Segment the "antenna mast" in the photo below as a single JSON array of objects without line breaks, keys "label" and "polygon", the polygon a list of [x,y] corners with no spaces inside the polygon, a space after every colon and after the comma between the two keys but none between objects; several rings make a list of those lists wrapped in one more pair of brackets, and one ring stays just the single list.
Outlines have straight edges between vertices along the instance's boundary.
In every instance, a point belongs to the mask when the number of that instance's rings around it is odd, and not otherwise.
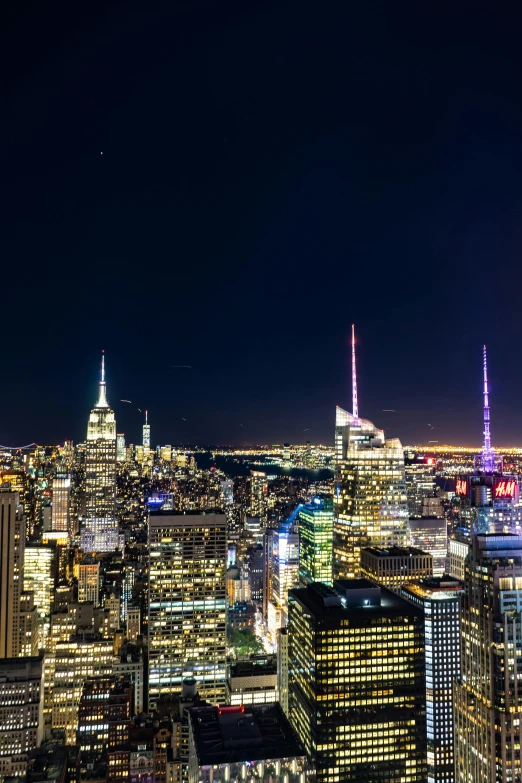
[{"label": "antenna mast", "polygon": [[484,472],[493,472],[495,467],[495,460],[494,453],[491,447],[490,422],[489,393],[488,388],[487,361],[486,344],[483,347],[483,363],[484,385],[483,393],[484,397],[484,442],[482,456],[482,461]]},{"label": "antenna mast", "polygon": [[355,343],[354,324],[352,324],[352,414],[358,419],[358,410],[357,389],[356,368],[355,347]]}]

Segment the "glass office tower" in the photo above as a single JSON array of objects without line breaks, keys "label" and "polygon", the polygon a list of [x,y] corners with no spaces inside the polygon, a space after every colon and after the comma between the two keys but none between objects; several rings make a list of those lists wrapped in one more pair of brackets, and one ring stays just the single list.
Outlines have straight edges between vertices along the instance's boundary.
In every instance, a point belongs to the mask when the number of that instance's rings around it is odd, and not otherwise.
[{"label": "glass office tower", "polygon": [[389,591],[363,579],[336,581],[334,590],[318,582],[289,593],[288,657],[288,677],[290,721],[315,765],[318,783],[355,783],[381,781],[388,783],[417,783],[426,780],[426,724],[424,666],[424,616],[422,610]]},{"label": "glass office tower", "polygon": [[520,727],[522,715],[522,536],[506,534],[473,536],[471,553],[465,561],[464,588],[461,609],[461,676],[455,687],[455,783],[481,783],[485,781],[499,783],[520,783],[522,776],[520,752]]},{"label": "glass office tower", "polygon": [[383,431],[378,429],[370,422],[355,416],[337,406],[336,417],[335,444],[336,451],[334,509],[334,545],[333,566],[334,578],[351,578],[358,575],[360,564],[360,549],[367,547],[407,546],[409,542],[408,511],[405,479],[403,450],[399,439],[386,440]]},{"label": "glass office tower", "polygon": [[332,562],[333,550],[332,546],[333,530],[333,502],[331,498],[314,497],[311,503],[303,505],[299,510],[297,519],[299,535],[299,574],[300,582],[304,585],[313,582],[320,582],[331,585],[332,581]]},{"label": "glass office tower", "polygon": [[401,591],[401,596],[423,610],[425,618],[426,684],[428,783],[454,783],[453,700],[453,687],[460,673],[460,635],[459,602],[463,587],[462,583],[446,575],[441,578],[430,578],[417,580],[404,586]]}]

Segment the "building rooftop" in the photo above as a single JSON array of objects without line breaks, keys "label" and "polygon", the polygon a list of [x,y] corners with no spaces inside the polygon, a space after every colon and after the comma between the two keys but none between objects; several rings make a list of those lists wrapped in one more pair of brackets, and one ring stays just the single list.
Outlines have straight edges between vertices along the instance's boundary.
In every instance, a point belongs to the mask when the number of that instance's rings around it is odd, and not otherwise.
[{"label": "building rooftop", "polygon": [[277,660],[275,655],[269,656],[257,656],[248,660],[238,660],[230,665],[230,677],[236,678],[262,675],[267,674],[277,674]]},{"label": "building rooftop", "polygon": [[160,508],[149,508],[149,513],[150,517],[196,516],[217,515],[224,515],[225,513],[222,509],[218,508],[213,509],[191,510],[172,510]]},{"label": "building rooftop", "polygon": [[394,546],[387,548],[368,547],[362,550],[364,552],[368,552],[375,556],[384,558],[387,557],[401,557],[424,556],[431,557],[430,553],[420,549],[412,547],[403,547]]},{"label": "building rooftop", "polygon": [[298,601],[319,623],[330,622],[337,623],[341,620],[349,618],[352,623],[360,622],[365,624],[381,617],[389,617],[401,614],[405,616],[422,616],[422,611],[389,590],[366,579],[348,579],[335,581],[334,589],[319,583],[313,583],[305,588],[299,588],[289,591],[289,599]]},{"label": "building rooftop", "polygon": [[195,741],[199,766],[249,761],[284,759],[305,755],[305,751],[301,746],[279,704],[274,703],[260,706],[193,707],[189,711],[192,729]]},{"label": "building rooftop", "polygon": [[419,579],[404,585],[402,589],[423,599],[438,600],[454,600],[463,590],[463,583],[447,574],[445,574],[441,577],[431,577]]}]

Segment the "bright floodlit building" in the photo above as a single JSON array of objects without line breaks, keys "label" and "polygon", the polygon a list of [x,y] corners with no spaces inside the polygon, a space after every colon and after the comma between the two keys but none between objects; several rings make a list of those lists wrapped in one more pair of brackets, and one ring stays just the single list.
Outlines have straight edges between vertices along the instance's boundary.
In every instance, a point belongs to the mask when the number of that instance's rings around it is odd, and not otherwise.
[{"label": "bright floodlit building", "polygon": [[358,575],[360,567],[360,551],[366,547],[386,548],[392,546],[407,546],[409,541],[408,512],[405,478],[403,449],[398,439],[386,440],[383,431],[378,429],[370,422],[337,407],[335,437],[336,460],[335,464],[333,578],[351,578]]},{"label": "bright floodlit building", "polygon": [[26,775],[28,754],[40,745],[43,737],[43,656],[24,658],[5,658],[0,661],[0,779],[3,780],[10,776],[22,776]]},{"label": "bright floodlit building", "polygon": [[521,622],[522,598],[522,535],[475,535],[472,540],[472,550],[465,564],[464,592],[461,607],[461,674],[454,691],[455,709],[455,783],[478,783],[484,781],[499,783],[518,783],[521,779],[520,734],[522,715],[522,626]]},{"label": "bright floodlit building", "polygon": [[184,678],[195,678],[200,697],[216,702],[224,702],[226,678],[226,587],[227,535],[226,515],[217,511],[183,512],[178,513],[160,510],[149,512],[149,611],[148,615],[149,671],[149,699],[155,704],[160,697],[180,694]]},{"label": "bright floodlit building", "polygon": [[268,628],[274,642],[276,638],[278,630],[286,625],[288,612],[288,591],[299,584],[299,534],[292,532],[291,525],[283,525],[280,529],[272,531],[272,566],[270,572],[271,584],[271,599],[268,606]]},{"label": "bright floodlit building", "polygon": [[389,783],[411,783],[426,780],[426,701],[424,673],[424,612],[388,590],[363,579],[336,581],[334,589],[319,583],[291,591],[289,597],[289,661],[288,665],[290,721],[315,766],[318,783],[385,781]]},{"label": "bright floodlit building", "polygon": [[426,693],[428,783],[454,783],[453,698],[453,687],[460,673],[460,633],[459,602],[463,587],[461,582],[446,575],[443,577],[418,580],[404,586],[401,591],[401,596],[423,610],[425,619]]},{"label": "bright floodlit building", "polygon": [[19,493],[12,492],[9,485],[1,485],[0,490],[0,658],[10,658],[20,656],[22,642],[19,631],[21,594],[24,587],[23,569],[25,542],[25,519],[22,506],[19,501]]},{"label": "bright floodlit building", "polygon": [[118,526],[115,513],[116,477],[116,425],[114,413],[107,400],[105,376],[104,357],[102,357],[102,368],[98,399],[90,415],[88,426],[85,456],[86,471],[85,478],[86,516],[81,533],[82,549],[87,552],[105,552],[117,550],[118,544]]},{"label": "bright floodlit building", "polygon": [[301,584],[305,585],[312,582],[320,582],[331,585],[332,581],[332,562],[333,550],[332,546],[333,532],[333,500],[329,497],[324,498],[314,497],[312,502],[301,506],[298,512],[297,520],[299,535],[299,576]]}]

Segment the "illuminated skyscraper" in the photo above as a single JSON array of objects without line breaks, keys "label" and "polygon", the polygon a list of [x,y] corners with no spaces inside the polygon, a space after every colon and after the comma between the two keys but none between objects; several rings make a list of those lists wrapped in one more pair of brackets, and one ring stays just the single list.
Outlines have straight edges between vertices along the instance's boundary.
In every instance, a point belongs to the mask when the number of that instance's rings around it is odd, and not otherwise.
[{"label": "illuminated skyscraper", "polygon": [[428,783],[454,783],[453,720],[453,686],[460,674],[460,642],[459,597],[462,592],[462,583],[447,576],[442,578],[420,579],[404,586],[400,595],[424,611],[425,622],[426,684]]},{"label": "illuminated skyscraper", "polygon": [[285,525],[281,529],[272,531],[272,564],[271,577],[272,581],[271,600],[268,606],[268,626],[274,642],[276,641],[278,629],[287,625],[288,602],[288,591],[299,584],[299,537],[297,533],[292,531],[291,526]]},{"label": "illuminated skyscraper", "polygon": [[0,486],[0,658],[9,658],[16,657],[21,653],[20,622],[20,609],[21,593],[24,588],[23,579],[23,571],[25,540],[25,518],[18,494],[10,491],[9,485]]},{"label": "illuminated skyscraper", "polygon": [[479,783],[493,781],[497,783],[518,783],[521,779],[520,739],[522,716],[522,628],[521,620],[522,598],[522,537],[507,534],[497,535],[477,535],[472,538],[472,550],[465,564],[464,593],[461,606],[461,675],[454,692],[455,712],[455,783]]},{"label": "illuminated skyscraper", "polygon": [[334,545],[333,564],[334,578],[348,578],[358,575],[360,564],[360,549],[367,547],[385,548],[391,546],[407,546],[409,540],[408,515],[403,450],[399,439],[386,440],[383,431],[378,429],[370,422],[355,416],[337,406],[335,440],[336,453],[334,507]]},{"label": "illuminated skyscraper", "polygon": [[149,512],[149,610],[148,614],[149,652],[149,696],[152,704],[162,696],[182,693],[182,681],[188,676],[198,680],[198,691],[202,697],[218,703],[224,701],[226,680],[226,586],[227,538],[226,517],[223,513],[207,512],[177,513],[159,510]]},{"label": "illuminated skyscraper", "polygon": [[431,554],[433,557],[433,574],[436,576],[442,576],[446,571],[446,563],[448,551],[448,547],[447,524],[445,518],[435,517],[424,517],[414,519],[410,519],[410,535],[411,545]]},{"label": "illuminated skyscraper", "polygon": [[117,550],[118,545],[118,526],[115,515],[116,473],[116,425],[114,413],[108,403],[106,393],[104,355],[102,355],[102,366],[98,400],[90,415],[88,426],[86,448],[86,468],[85,489],[86,499],[86,517],[81,535],[82,549],[88,552],[104,552]]},{"label": "illuminated skyscraper", "polygon": [[142,441],[143,447],[147,449],[150,448],[150,424],[148,424],[148,412],[146,409],[145,414],[145,423],[143,426],[143,439]]},{"label": "illuminated skyscraper", "polygon": [[263,526],[266,526],[267,512],[267,485],[266,472],[251,470],[250,487],[251,488],[250,511],[251,516],[260,518]]},{"label": "illuminated skyscraper", "polygon": [[317,783],[375,783],[414,783],[426,781],[426,721],[424,667],[424,616],[421,610],[385,589],[363,579],[337,581],[333,589],[317,582],[289,593],[288,656],[288,677],[290,721],[316,768]]},{"label": "illuminated skyscraper", "polygon": [[435,497],[436,489],[434,459],[418,455],[413,458],[409,458],[405,460],[405,475],[409,514],[410,518],[417,518],[422,516],[424,512],[423,507],[423,499],[428,498]]},{"label": "illuminated skyscraper", "polygon": [[125,440],[125,435],[122,433],[117,433],[117,463],[125,462],[127,457],[126,447]]},{"label": "illuminated skyscraper", "polygon": [[53,602],[57,562],[57,552],[55,546],[47,546],[30,544],[25,547],[24,560],[24,590],[32,592],[34,596],[34,602],[37,610],[39,625],[39,648],[47,647],[47,640],[49,632],[50,618]]},{"label": "illuminated skyscraper", "polygon": [[71,479],[70,475],[66,473],[58,473],[53,480],[52,489],[52,522],[51,527],[52,531],[60,531],[66,533],[70,533],[70,507]]},{"label": "illuminated skyscraper", "polygon": [[92,602],[96,608],[99,604],[100,562],[84,562],[79,565],[78,592],[78,601],[81,603],[88,602]]},{"label": "illuminated skyscraper", "polygon": [[333,503],[331,498],[324,498],[315,497],[311,503],[301,506],[298,512],[297,519],[299,535],[299,574],[300,582],[304,585],[313,582],[321,582],[328,585],[332,584],[332,559],[333,551],[332,547],[333,529]]}]

